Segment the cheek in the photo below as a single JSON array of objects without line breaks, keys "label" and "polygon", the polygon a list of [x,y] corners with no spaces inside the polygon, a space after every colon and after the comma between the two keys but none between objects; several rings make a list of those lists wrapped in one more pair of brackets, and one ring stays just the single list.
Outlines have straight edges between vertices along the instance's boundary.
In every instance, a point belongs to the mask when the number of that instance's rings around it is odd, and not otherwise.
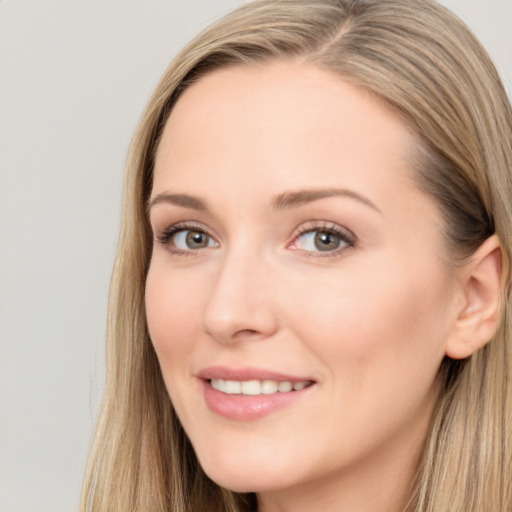
[{"label": "cheek", "polygon": [[[343,288],[332,282],[316,287],[316,293],[311,293],[307,305],[298,300],[293,310],[297,328],[313,360],[321,361],[327,401],[335,419],[327,428],[326,437],[335,438],[342,424],[354,445],[370,445],[391,436],[398,430],[414,425],[411,431],[420,436],[424,430],[437,395],[438,369],[444,355],[444,342],[447,335],[447,324],[442,321],[444,309],[440,298],[444,295],[440,283],[432,283],[400,271],[393,272],[389,267],[385,279],[379,279],[376,274],[351,278],[345,276]],[[344,405],[332,411],[332,404]],[[294,294],[300,298],[300,289]]]},{"label": "cheek", "polygon": [[305,295],[301,290],[295,289],[288,300],[298,297],[288,308],[293,313],[304,340],[308,340],[309,349],[331,370],[333,379],[338,375],[352,376],[359,387],[366,382],[387,379],[396,380],[395,372],[399,370],[404,378],[409,377],[414,383],[415,372],[427,370],[428,378],[433,379],[444,354],[444,344],[449,332],[449,312],[446,306],[445,282],[438,272],[421,272],[414,269],[406,270],[400,266],[376,264],[372,273],[372,266],[366,265],[364,273],[355,269],[318,283],[314,288],[308,287],[308,302],[298,300]]},{"label": "cheek", "polygon": [[184,275],[162,271],[159,266],[152,264],[148,273],[145,293],[146,313],[149,333],[166,378],[165,368],[174,365],[179,365],[185,355],[191,351],[193,347],[192,341],[200,323],[199,314],[199,303],[204,292],[196,285],[186,280]]}]

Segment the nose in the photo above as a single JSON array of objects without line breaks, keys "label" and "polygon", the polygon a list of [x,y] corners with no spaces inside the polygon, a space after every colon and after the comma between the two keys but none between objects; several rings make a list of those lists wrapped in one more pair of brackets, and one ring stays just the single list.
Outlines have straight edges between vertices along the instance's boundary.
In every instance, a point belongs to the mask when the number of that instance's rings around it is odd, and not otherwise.
[{"label": "nose", "polygon": [[211,291],[203,311],[203,329],[209,336],[222,343],[230,343],[245,340],[256,340],[268,338],[275,334],[279,328],[277,312],[274,304],[272,280],[268,266],[263,263],[262,259],[252,257],[245,251],[240,250],[238,254],[227,255],[219,267],[214,277]]}]

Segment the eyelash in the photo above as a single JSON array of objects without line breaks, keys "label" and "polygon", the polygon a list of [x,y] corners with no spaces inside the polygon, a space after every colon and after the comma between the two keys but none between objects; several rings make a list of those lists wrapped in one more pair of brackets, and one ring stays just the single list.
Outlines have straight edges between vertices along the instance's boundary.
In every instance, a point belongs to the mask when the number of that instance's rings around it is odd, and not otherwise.
[{"label": "eyelash", "polygon": [[294,249],[300,251],[308,257],[321,258],[335,257],[339,256],[347,250],[355,247],[357,240],[356,236],[346,228],[342,228],[336,224],[324,221],[311,221],[300,227],[296,235],[294,235],[292,243],[294,243],[301,237],[307,234],[315,232],[330,234],[340,238],[340,239],[346,246],[322,253],[322,251],[309,251],[298,249]]},{"label": "eyelash", "polygon": [[160,236],[156,237],[156,241],[165,246],[168,246],[169,251],[174,255],[181,256],[193,256],[196,251],[192,250],[182,250],[175,247],[170,243],[173,236],[180,232],[187,231],[196,231],[208,235],[211,239],[215,240],[215,238],[210,231],[201,224],[192,222],[182,222],[173,225],[164,230]]},{"label": "eyelash", "polygon": [[[355,235],[350,231],[330,222],[322,221],[310,221],[298,229],[290,245],[294,243],[301,237],[307,234],[315,232],[330,234],[340,238],[340,239],[346,246],[330,251],[326,251],[323,255],[321,251],[310,251],[298,249],[294,249],[309,257],[323,258],[330,257],[335,257],[356,245],[357,239]],[[212,233],[201,224],[193,222],[182,222],[173,225],[162,232],[162,234],[156,237],[156,241],[161,244],[168,247],[171,253],[178,256],[192,256],[199,252],[199,249],[182,250],[175,247],[170,243],[173,236],[180,232],[187,231],[195,231],[205,234],[213,240],[216,240]]]}]

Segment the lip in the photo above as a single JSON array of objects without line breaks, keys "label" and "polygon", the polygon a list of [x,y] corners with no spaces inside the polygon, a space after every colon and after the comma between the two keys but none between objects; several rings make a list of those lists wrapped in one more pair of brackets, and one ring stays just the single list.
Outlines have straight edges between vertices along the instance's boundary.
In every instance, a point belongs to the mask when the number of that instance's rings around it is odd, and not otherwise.
[{"label": "lip", "polygon": [[[203,369],[197,375],[201,382],[203,390],[203,394],[207,407],[214,413],[225,418],[238,421],[253,421],[264,417],[296,402],[311,392],[316,383],[310,378],[287,375],[274,371],[256,368],[244,368],[240,369],[217,366]],[[263,394],[254,396],[226,394],[213,388],[210,384],[210,379],[218,379],[244,381],[253,380],[274,380],[278,382],[288,381],[297,382],[309,380],[314,383],[298,391],[280,392],[268,395]]]},{"label": "lip", "polygon": [[223,366],[211,366],[200,371],[197,375],[200,379],[207,380],[218,379],[244,381],[253,380],[274,380],[279,382],[288,381],[296,382],[303,381],[314,381],[314,379],[308,376],[299,376],[286,374],[270,370],[253,367],[234,368]]}]

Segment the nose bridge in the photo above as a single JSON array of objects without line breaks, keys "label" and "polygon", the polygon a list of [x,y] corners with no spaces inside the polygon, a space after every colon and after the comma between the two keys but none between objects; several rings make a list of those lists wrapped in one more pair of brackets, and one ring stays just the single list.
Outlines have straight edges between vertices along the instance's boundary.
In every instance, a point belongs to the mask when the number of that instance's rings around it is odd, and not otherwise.
[{"label": "nose bridge", "polygon": [[203,328],[211,336],[219,341],[227,342],[248,337],[252,339],[269,337],[276,331],[278,323],[275,310],[272,306],[272,289],[268,261],[247,244],[241,244],[226,251],[217,268],[215,277],[212,281],[213,285],[203,311]]}]

